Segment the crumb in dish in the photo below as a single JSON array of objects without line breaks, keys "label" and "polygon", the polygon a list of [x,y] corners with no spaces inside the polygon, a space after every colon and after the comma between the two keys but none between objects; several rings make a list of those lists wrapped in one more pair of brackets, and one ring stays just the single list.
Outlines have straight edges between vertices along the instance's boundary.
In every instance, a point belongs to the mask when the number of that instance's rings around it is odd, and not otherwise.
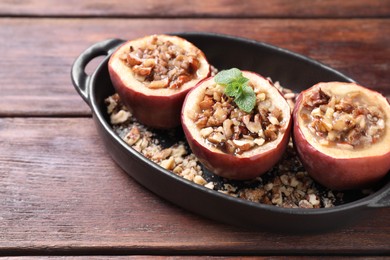
[{"label": "crumb in dish", "polygon": [[[290,142],[282,160],[265,175],[249,181],[231,181],[214,175],[204,169],[195,156],[191,153],[184,140],[167,146],[162,144],[156,133],[138,122],[123,104],[118,95],[115,94],[106,98],[107,111],[109,115],[114,132],[120,136],[127,144],[150,160],[177,175],[197,184],[224,194],[249,201],[286,208],[328,208],[344,203],[344,193],[324,188],[318,185],[310,178],[296,155],[292,142]],[[284,96],[293,109],[296,93],[283,87],[276,81],[274,84]],[[365,196],[373,192],[371,190],[362,190],[360,196]],[[177,133],[168,131],[168,135],[174,135]]]}]

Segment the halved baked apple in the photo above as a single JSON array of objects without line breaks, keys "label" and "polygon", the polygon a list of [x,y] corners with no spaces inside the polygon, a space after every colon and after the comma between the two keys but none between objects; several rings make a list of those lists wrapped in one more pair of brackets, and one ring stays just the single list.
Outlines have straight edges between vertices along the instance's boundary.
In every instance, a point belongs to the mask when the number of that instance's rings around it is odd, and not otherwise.
[{"label": "halved baked apple", "polygon": [[[182,125],[186,137],[191,149],[204,166],[217,175],[231,179],[245,180],[254,178],[266,172],[276,164],[282,156],[289,141],[291,125],[291,115],[288,103],[270,81],[255,73],[246,71],[242,72],[232,68],[238,77],[219,81],[218,76],[223,74],[218,74],[202,81],[188,93],[182,108]],[[242,86],[242,94],[238,91]],[[245,96],[251,97],[246,100]],[[229,86],[230,90],[226,91]]]},{"label": "halved baked apple", "polygon": [[317,182],[331,189],[342,190],[365,187],[376,182],[386,175],[390,169],[390,107],[388,101],[379,93],[353,83],[330,82],[317,84],[301,93],[298,97],[293,114],[294,121],[293,134],[294,143],[301,161],[308,172]]},{"label": "halved baked apple", "polygon": [[205,78],[210,74],[210,67],[202,51],[191,43],[184,39],[176,36],[160,35],[151,35],[146,37],[126,42],[113,53],[109,61],[108,66],[110,76],[113,86],[123,101],[129,108],[137,119],[139,121],[145,125],[157,128],[171,128],[180,125],[180,113],[183,101],[188,91],[200,81]]}]

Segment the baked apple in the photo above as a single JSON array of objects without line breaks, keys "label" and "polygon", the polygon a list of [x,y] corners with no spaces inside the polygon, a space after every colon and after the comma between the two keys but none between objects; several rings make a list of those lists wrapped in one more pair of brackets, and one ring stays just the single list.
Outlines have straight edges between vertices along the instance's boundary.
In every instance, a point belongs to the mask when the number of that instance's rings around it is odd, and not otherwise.
[{"label": "baked apple", "polygon": [[361,188],[368,186],[378,181],[390,171],[390,107],[388,101],[379,93],[353,83],[329,82],[316,84],[309,89],[304,91],[298,96],[293,115],[294,122],[293,133],[294,144],[301,160],[308,173],[319,183],[331,189],[342,190]]},{"label": "baked apple", "polygon": [[180,37],[164,35],[153,35],[138,39],[129,41],[120,46],[111,56],[108,64],[109,74],[113,85],[122,100],[138,120],[145,125],[157,128],[171,128],[180,125],[180,113],[183,101],[188,91],[200,81],[205,78],[210,74],[210,67],[202,51],[191,43]]},{"label": "baked apple", "polygon": [[270,81],[255,73],[236,69],[230,70],[222,71],[215,76],[204,80],[189,92],[184,102],[182,110],[182,126],[189,145],[192,151],[207,169],[220,176],[231,179],[243,180],[252,179],[265,173],[281,159],[289,141],[291,126],[291,113],[288,103]]}]

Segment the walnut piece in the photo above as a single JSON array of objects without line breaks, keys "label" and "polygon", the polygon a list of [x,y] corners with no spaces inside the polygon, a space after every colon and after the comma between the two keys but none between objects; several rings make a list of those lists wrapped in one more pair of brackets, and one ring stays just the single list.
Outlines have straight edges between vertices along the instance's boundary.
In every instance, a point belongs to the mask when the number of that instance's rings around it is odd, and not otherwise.
[{"label": "walnut piece", "polygon": [[257,105],[251,113],[247,113],[239,109],[232,99],[224,94],[224,88],[217,84],[215,84],[206,89],[202,100],[198,103],[200,111],[196,113],[193,119],[200,132],[205,141],[226,153],[237,155],[263,145],[277,139],[280,133],[279,129],[283,126],[283,118],[282,111],[274,105],[272,103],[266,92],[257,91],[256,95]]},{"label": "walnut piece", "polygon": [[385,118],[384,113],[381,108],[374,105],[367,104],[362,95],[358,92],[349,93],[343,96],[332,95],[323,91],[319,88],[308,96],[307,100],[305,100],[301,115],[310,130],[316,138],[319,143],[326,146],[335,146],[344,149],[350,150],[363,148],[372,144],[379,140],[383,136],[385,125]]},{"label": "walnut piece", "polygon": [[196,71],[200,68],[200,62],[197,57],[198,53],[186,50],[168,40],[162,40],[156,34],[148,41],[144,47],[134,48],[134,46],[130,47],[128,52],[123,54],[121,58],[132,70],[136,76],[137,79],[145,82],[150,89],[161,89],[166,88],[177,89],[187,82],[197,77]]}]

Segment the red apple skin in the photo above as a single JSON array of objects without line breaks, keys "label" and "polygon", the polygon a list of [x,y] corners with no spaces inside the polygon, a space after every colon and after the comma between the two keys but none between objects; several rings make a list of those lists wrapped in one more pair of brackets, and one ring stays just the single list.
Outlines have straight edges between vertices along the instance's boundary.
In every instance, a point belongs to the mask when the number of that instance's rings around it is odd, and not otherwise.
[{"label": "red apple skin", "polygon": [[112,82],[115,89],[118,93],[122,100],[131,110],[136,119],[143,124],[149,126],[156,128],[165,129],[176,127],[180,124],[180,110],[186,95],[190,89],[167,96],[148,96],[127,86],[126,82],[123,82],[119,75],[113,72],[111,67],[109,67]]},{"label": "red apple skin", "polygon": [[249,180],[257,177],[265,173],[273,167],[281,158],[287,147],[289,141],[291,128],[291,120],[290,120],[283,138],[279,144],[273,149],[251,157],[243,158],[224,153],[217,153],[205,148],[196,140],[192,138],[186,125],[183,125],[183,129],[190,147],[192,151],[203,165],[212,172],[222,177],[238,180]]},{"label": "red apple skin", "polygon": [[390,168],[390,152],[382,155],[368,157],[363,155],[359,158],[337,158],[324,154],[313,147],[303,134],[297,121],[300,106],[303,101],[303,94],[301,93],[297,98],[295,107],[293,113],[293,142],[300,160],[310,176],[319,183],[328,188],[336,190],[348,190],[368,187],[382,179],[388,172]]},{"label": "red apple skin", "polygon": [[[180,125],[180,113],[182,105],[186,95],[192,87],[193,87],[201,80],[209,76],[211,71],[204,53],[198,49],[198,56],[206,65],[207,74],[204,75],[189,87],[183,87],[178,90],[173,90],[168,94],[161,95],[157,94],[146,94],[142,92],[142,89],[132,86],[132,82],[130,82],[123,77],[114,66],[114,59],[119,59],[119,52],[121,51],[122,47],[130,45],[132,41],[128,41],[121,46],[112,54],[108,64],[108,71],[114,88],[119,95],[123,103],[127,106],[138,121],[147,126],[160,129],[168,129],[176,127]],[[195,46],[181,38],[174,36],[160,35],[160,37],[172,39],[172,37],[180,41],[184,41],[191,45],[191,48],[196,48]],[[147,36],[145,37],[134,41],[137,41],[146,39],[152,36]],[[184,84],[190,84],[189,82]]]},{"label": "red apple skin", "polygon": [[[292,117],[290,117],[280,142],[271,150],[262,151],[261,153],[255,154],[249,157],[240,157],[226,153],[213,151],[201,144],[192,136],[191,132],[185,122],[185,116],[184,109],[185,105],[183,105],[182,114],[182,127],[186,137],[186,139],[192,151],[203,165],[214,174],[225,178],[237,180],[248,180],[253,179],[264,174],[274,166],[282,157],[290,140],[290,136],[292,125]],[[192,89],[185,99],[184,104],[188,101],[191,92],[201,85],[202,83],[211,79],[211,76],[198,83],[196,87]],[[253,72],[243,71],[243,73],[249,73],[262,78],[264,78],[258,74]],[[281,93],[277,90],[276,91],[280,94]]]}]

